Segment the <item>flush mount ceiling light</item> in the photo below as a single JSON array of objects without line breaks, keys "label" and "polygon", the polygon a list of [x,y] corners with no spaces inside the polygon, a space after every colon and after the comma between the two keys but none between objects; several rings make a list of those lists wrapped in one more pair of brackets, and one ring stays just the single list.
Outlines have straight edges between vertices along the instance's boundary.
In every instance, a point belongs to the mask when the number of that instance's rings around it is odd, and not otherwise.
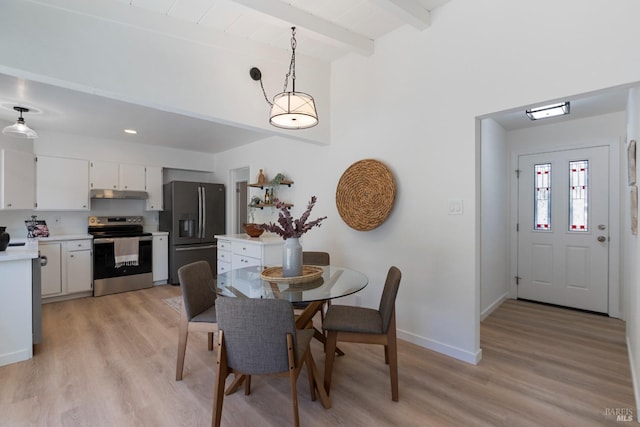
[{"label": "flush mount ceiling light", "polygon": [[[285,77],[284,87],[282,92],[274,96],[273,102],[270,102],[264,89],[261,78],[261,71],[255,67],[250,69],[250,75],[253,80],[259,81],[266,101],[271,106],[270,119],[270,123],[274,126],[285,129],[303,129],[312,127],[318,124],[318,117],[313,96],[295,90],[295,51],[297,44],[295,37],[295,27],[292,27],[292,36],[291,41],[292,53],[289,71]],[[287,91],[288,80],[291,76],[292,84],[292,91]]]},{"label": "flush mount ceiling light", "polygon": [[20,115],[15,124],[5,127],[2,132],[3,134],[19,138],[26,138],[33,139],[38,138],[38,134],[33,130],[26,125],[23,117],[22,116],[23,113],[29,112],[28,108],[18,106],[14,106],[13,109],[21,114]]},{"label": "flush mount ceiling light", "polygon": [[534,108],[526,110],[526,115],[532,120],[536,120],[570,114],[570,102],[563,102]]}]

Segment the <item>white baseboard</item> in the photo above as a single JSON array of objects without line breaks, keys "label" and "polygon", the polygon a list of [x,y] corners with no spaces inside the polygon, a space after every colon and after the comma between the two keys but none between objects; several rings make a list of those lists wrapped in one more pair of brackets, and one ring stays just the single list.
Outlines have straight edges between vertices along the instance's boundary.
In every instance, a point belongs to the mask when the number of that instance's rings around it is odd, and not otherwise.
[{"label": "white baseboard", "polygon": [[33,348],[28,348],[9,353],[0,355],[0,366],[3,366],[18,362],[24,361],[33,358]]},{"label": "white baseboard", "polygon": [[506,292],[502,295],[495,301],[491,304],[486,309],[482,310],[481,314],[480,321],[482,321],[487,317],[496,309],[507,299],[508,299],[508,292]]},{"label": "white baseboard", "polygon": [[482,351],[480,348],[475,352],[471,352],[461,349],[436,341],[405,332],[405,331],[397,330],[397,337],[423,347],[454,358],[474,365],[478,364],[482,357]]},{"label": "white baseboard", "polygon": [[635,371],[634,356],[632,351],[632,347],[628,336],[626,336],[626,341],[628,352],[628,357],[629,357],[633,388],[636,405],[635,413],[637,422],[640,423],[640,415],[638,412],[640,408],[640,384],[638,381],[638,372]]}]

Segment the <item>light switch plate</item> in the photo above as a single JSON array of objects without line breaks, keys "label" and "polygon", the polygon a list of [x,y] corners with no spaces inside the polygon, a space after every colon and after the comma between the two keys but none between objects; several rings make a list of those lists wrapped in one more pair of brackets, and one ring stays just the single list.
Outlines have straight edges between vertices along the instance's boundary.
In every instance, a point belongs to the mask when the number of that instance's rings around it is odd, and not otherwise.
[{"label": "light switch plate", "polygon": [[452,199],[448,201],[448,214],[451,215],[462,215],[463,213],[463,200],[461,199]]}]

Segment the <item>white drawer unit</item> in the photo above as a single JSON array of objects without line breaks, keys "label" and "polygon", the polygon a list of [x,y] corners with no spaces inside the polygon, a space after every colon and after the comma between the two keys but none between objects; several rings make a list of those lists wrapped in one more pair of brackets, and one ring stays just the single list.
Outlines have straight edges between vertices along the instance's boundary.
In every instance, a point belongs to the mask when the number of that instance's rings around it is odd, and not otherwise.
[{"label": "white drawer unit", "polygon": [[283,239],[277,236],[273,236],[256,238],[250,238],[245,234],[239,234],[235,235],[225,235],[215,236],[218,240],[217,247],[217,273],[220,274],[235,269],[256,266],[265,268],[270,266],[281,265]]},{"label": "white drawer unit", "polygon": [[79,297],[91,296],[93,292],[93,243],[91,239],[66,239],[62,237],[57,240],[53,239],[41,240],[39,244],[40,254],[47,257],[47,263],[42,270],[42,292],[43,302],[50,302]]}]

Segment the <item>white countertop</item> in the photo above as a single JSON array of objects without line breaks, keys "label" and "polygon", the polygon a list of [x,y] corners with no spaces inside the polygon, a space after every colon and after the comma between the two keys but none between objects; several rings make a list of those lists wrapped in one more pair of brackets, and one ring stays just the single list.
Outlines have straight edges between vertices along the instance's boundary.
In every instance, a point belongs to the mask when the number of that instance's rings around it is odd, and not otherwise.
[{"label": "white countertop", "polygon": [[37,258],[39,256],[38,245],[38,241],[34,239],[11,239],[10,243],[20,243],[24,242],[25,246],[10,246],[4,251],[0,251],[0,262],[4,262],[21,260]]},{"label": "white countertop", "polygon": [[67,241],[93,239],[93,236],[89,234],[75,234],[71,235],[59,235],[47,237],[40,237],[31,239],[23,238],[11,239],[9,244],[16,243],[26,243],[22,246],[10,246],[4,251],[0,251],[0,262],[37,258],[39,256],[38,247],[38,243],[43,243]]},{"label": "white countertop", "polygon": [[37,240],[44,243],[49,242],[70,241],[74,240],[78,240],[93,239],[93,236],[89,234],[70,234],[68,235],[58,235],[46,237],[38,237]]},{"label": "white countertop", "polygon": [[284,240],[276,234],[268,234],[266,233],[259,237],[251,237],[244,233],[239,234],[219,235],[214,236],[215,238],[225,240],[233,240],[237,241],[250,242],[264,245],[283,244]]}]

